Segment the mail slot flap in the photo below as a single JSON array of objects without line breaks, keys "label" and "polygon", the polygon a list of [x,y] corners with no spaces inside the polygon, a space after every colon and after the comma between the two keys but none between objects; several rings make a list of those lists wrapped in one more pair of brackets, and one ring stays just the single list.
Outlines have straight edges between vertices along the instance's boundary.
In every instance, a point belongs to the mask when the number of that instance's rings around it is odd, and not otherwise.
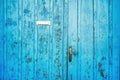
[{"label": "mail slot flap", "polygon": [[36,21],[36,24],[39,25],[43,25],[50,26],[51,25],[51,21]]}]

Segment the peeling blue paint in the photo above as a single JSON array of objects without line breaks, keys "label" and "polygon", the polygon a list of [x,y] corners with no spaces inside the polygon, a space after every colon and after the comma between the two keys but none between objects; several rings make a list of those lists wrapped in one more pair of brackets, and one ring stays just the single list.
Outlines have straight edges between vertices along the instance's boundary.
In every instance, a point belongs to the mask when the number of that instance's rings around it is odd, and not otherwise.
[{"label": "peeling blue paint", "polygon": [[27,14],[31,11],[27,9],[24,9],[24,13]]},{"label": "peeling blue paint", "polygon": [[[120,0],[0,0],[1,5],[0,6],[0,80],[120,80],[120,71],[119,73],[120,67],[120,27]],[[36,21],[43,20],[51,21],[51,26],[43,25],[36,25]],[[70,50],[68,50],[71,49],[71,53]]]}]

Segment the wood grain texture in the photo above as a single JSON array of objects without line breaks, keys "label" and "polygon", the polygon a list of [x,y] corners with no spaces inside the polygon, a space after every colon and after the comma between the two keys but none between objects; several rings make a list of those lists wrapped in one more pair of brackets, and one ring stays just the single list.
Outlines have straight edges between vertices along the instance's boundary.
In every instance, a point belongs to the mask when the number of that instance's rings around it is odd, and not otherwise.
[{"label": "wood grain texture", "polygon": [[113,49],[113,53],[112,51],[113,57],[113,61],[112,59],[113,63],[112,66],[113,64],[112,70],[113,68],[113,72],[111,73],[113,73],[112,78],[118,80],[120,79],[120,71],[119,73],[120,69],[120,22],[119,24],[120,18],[120,14],[119,16],[120,12],[120,2],[117,0],[113,0],[113,7],[112,12],[113,12],[112,16],[113,20],[112,18],[113,22],[112,20],[113,25],[112,23],[113,29],[112,28],[113,32],[113,42],[112,40],[113,44],[113,47],[112,45]]},{"label": "wood grain texture", "polygon": [[22,52],[21,50],[22,57],[21,55],[22,65],[21,63],[22,67],[22,76],[21,74],[22,78],[20,79],[25,80],[33,80],[34,78],[34,74],[33,72],[34,68],[33,70],[34,64],[33,66],[34,62],[34,48],[35,50],[34,45],[34,39],[35,41],[34,34],[35,32],[34,27],[34,2],[33,0],[27,1],[28,0],[23,0],[22,3],[22,22],[21,31],[22,29],[21,33],[22,43],[21,41]]},{"label": "wood grain texture", "polygon": [[92,6],[93,2],[94,1],[88,0],[87,0],[87,4],[86,6],[86,1],[82,1],[81,6],[81,22],[80,26],[81,25],[80,29],[82,30],[80,30],[81,34],[80,32],[81,38],[80,36],[81,44],[81,51],[79,53],[81,56],[80,55],[81,59],[81,79],[90,80],[88,79],[92,80],[93,78],[93,4]]},{"label": "wood grain texture", "polygon": [[[118,0],[0,0],[1,5],[0,6],[0,80],[119,80],[120,78],[120,30],[120,1]],[[36,25],[36,21],[43,21],[41,20],[51,21],[51,25]],[[69,48],[73,49],[72,50],[72,59],[73,60],[69,61]]]},{"label": "wood grain texture", "polygon": [[[36,68],[35,73],[36,71],[36,78],[34,79],[48,80],[49,78],[49,68],[48,70],[49,66],[49,61],[50,63],[49,57],[49,53],[50,55],[49,50],[49,36],[50,38],[49,31],[49,26],[43,26],[45,25],[41,26],[42,25],[38,26],[35,27],[39,27],[37,29],[37,46],[36,61]],[[49,9],[50,1],[42,0],[38,0],[37,3],[37,9],[34,11],[37,11],[36,17],[37,15],[37,20],[49,20]]]},{"label": "wood grain texture", "polygon": [[78,73],[77,68],[77,61],[78,63],[77,58],[78,54],[77,47],[77,27],[78,29],[77,22],[77,16],[78,18],[77,13],[77,0],[69,0],[69,18],[68,33],[68,51],[71,46],[72,50],[72,61],[70,62],[68,62],[68,80],[78,79],[77,78],[78,76],[77,71]]},{"label": "wood grain texture", "polygon": [[52,67],[53,65],[52,72],[52,79],[55,80],[61,80],[62,78],[62,58],[63,48],[62,50],[63,45],[62,40],[63,42],[63,0],[62,1],[60,0],[53,0],[53,23],[52,27],[54,27],[52,29],[53,33],[52,38],[53,36],[53,54],[52,58],[53,56],[52,63],[53,61]]},{"label": "wood grain texture", "polygon": [[97,74],[97,79],[99,80],[103,79],[104,80],[108,79],[109,75],[108,70],[109,65],[108,60],[109,62],[108,54],[109,56],[108,49],[108,0],[104,1],[100,0],[102,1],[98,1],[97,4],[97,21],[98,27],[96,27],[96,31],[97,33],[96,38],[97,36],[96,41],[96,49],[97,53],[96,51],[97,55],[96,53],[97,59],[96,58],[97,64],[97,68],[98,70],[97,72],[98,76]]},{"label": "wood grain texture", "polygon": [[18,69],[18,65],[19,67],[18,60],[19,57],[18,52],[18,47],[19,49],[18,44],[19,44],[18,37],[18,33],[19,35],[18,30],[18,26],[17,28],[18,24],[18,1],[14,1],[14,0],[13,1],[9,0],[7,0],[6,7],[7,7],[6,12],[6,17],[5,22],[6,28],[5,26],[6,30],[6,36],[5,34],[6,38],[6,54],[5,59],[6,57],[6,63],[5,67],[6,71],[5,79],[18,79],[18,74],[19,76]]},{"label": "wood grain texture", "polygon": [[[3,48],[4,44],[4,36],[3,31],[4,33],[4,26],[3,28],[4,24],[4,4],[1,4],[0,7],[0,70],[1,72],[0,73],[1,77],[0,75],[0,80],[2,80],[4,75],[4,64],[3,66],[4,62],[4,46]],[[1,0],[0,3],[3,3],[3,0]]]}]

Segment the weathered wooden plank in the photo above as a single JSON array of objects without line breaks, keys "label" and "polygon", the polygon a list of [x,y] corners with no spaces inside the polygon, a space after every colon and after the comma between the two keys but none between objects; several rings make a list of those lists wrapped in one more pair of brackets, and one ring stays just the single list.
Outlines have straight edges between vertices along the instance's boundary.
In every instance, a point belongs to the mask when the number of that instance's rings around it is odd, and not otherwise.
[{"label": "weathered wooden plank", "polygon": [[[49,48],[49,38],[50,36],[49,31],[49,27],[50,27],[52,26],[42,25],[40,25],[35,27],[39,27],[37,29],[37,47],[36,62],[36,71],[35,69],[36,73],[36,78],[37,80],[39,79],[44,80],[48,80],[49,78],[49,65],[50,59],[49,61],[49,56],[51,56],[49,50],[50,46]],[[49,9],[50,1],[45,0],[39,1],[41,0],[37,1],[37,10],[36,8],[37,12],[37,20],[43,21],[46,20],[48,21],[49,19],[49,14],[50,10]]]},{"label": "weathered wooden plank", "polygon": [[53,5],[53,24],[52,22],[53,26],[52,24],[53,30],[52,28],[53,34],[52,33],[53,41],[53,47],[52,45],[53,49],[53,53],[52,66],[53,66],[52,71],[53,69],[52,74],[52,80],[61,80],[62,78],[62,59],[63,47],[62,49],[63,43],[62,45],[63,41],[63,0],[62,1],[60,0],[54,0]]},{"label": "weathered wooden plank", "polygon": [[4,42],[3,44],[4,40],[4,31],[3,33],[4,29],[4,6],[3,0],[1,0],[0,3],[3,3],[3,4],[0,5],[0,80],[3,80],[3,76],[4,74],[3,75],[4,71]]},{"label": "weathered wooden plank", "polygon": [[89,0],[85,1],[86,0],[82,0],[81,5],[81,20],[80,20],[81,22],[80,33],[81,31],[80,36],[81,36],[80,39],[81,43],[81,47],[79,48],[81,48],[79,54],[80,54],[81,62],[81,80],[83,79],[88,80],[93,80],[93,51],[94,53],[93,48],[93,1]]},{"label": "weathered wooden plank", "polygon": [[[35,62],[34,60],[34,80],[37,78],[36,72],[37,68],[36,66],[37,60],[38,49],[37,46],[37,41],[38,37],[37,39],[38,34],[37,36],[38,31],[37,33],[38,29],[38,28],[36,24],[34,24],[35,28],[34,27],[35,31],[35,35],[34,33],[35,37],[35,44],[34,42],[35,46],[34,57]],[[38,9],[37,2],[39,0],[34,0],[34,23],[36,23],[38,17],[36,16],[38,15],[37,12],[38,12],[37,9]]]},{"label": "weathered wooden plank", "polygon": [[25,79],[29,80],[33,80],[34,78],[34,72],[33,74],[34,68],[34,64],[33,66],[34,62],[34,39],[35,41],[34,34],[35,33],[34,26],[34,1],[32,0],[27,1],[29,0],[23,0],[22,3],[22,7],[23,5],[22,10],[22,16],[23,20],[21,29],[22,31],[21,30],[22,35],[21,33],[22,43],[21,42],[22,46],[22,53],[21,51],[22,57],[21,55],[22,59],[22,73],[21,77],[22,75],[22,80],[26,80]]},{"label": "weathered wooden plank", "polygon": [[4,26],[5,24],[4,33],[5,38],[4,45],[4,54],[5,52],[4,57],[4,79],[8,79],[9,78],[8,73],[7,60],[7,23],[6,25],[7,20],[6,22],[8,15],[8,7],[7,9],[8,5],[8,0],[5,0],[4,6],[5,10],[4,12],[5,14],[5,21]]},{"label": "weathered wooden plank", "polygon": [[78,70],[77,72],[77,65],[78,67],[77,62],[78,62],[77,59],[78,54],[77,47],[77,27],[78,29],[77,22],[77,0],[69,0],[69,19],[68,34],[68,48],[72,47],[70,48],[72,48],[72,61],[70,62],[69,60],[68,65],[68,79],[70,80],[77,79],[78,75],[77,74]]},{"label": "weathered wooden plank", "polygon": [[6,75],[7,75],[6,72],[7,72],[6,65],[6,24],[5,23],[6,23],[5,19],[6,21],[6,17],[7,13],[6,15],[7,10],[6,5],[7,5],[6,2],[8,1],[4,0],[4,1],[3,6],[4,4],[4,12],[3,10],[4,14],[4,23],[3,22],[4,26],[3,24],[4,28],[3,32],[4,38],[3,44],[5,44],[3,46],[4,50],[3,48],[4,53],[3,58],[4,58],[3,62],[4,61],[3,67],[4,67],[3,71],[4,69],[3,78],[4,80]]},{"label": "weathered wooden plank", "polygon": [[5,66],[6,71],[7,70],[6,74],[5,79],[18,79],[18,54],[17,56],[18,52],[18,1],[11,0],[7,0],[6,10],[7,8],[6,17],[7,15],[6,20],[6,24],[5,22],[6,28],[6,42],[5,40],[6,46],[6,62],[7,62]]},{"label": "weathered wooden plank", "polygon": [[97,9],[96,18],[97,23],[96,23],[97,25],[95,26],[96,34],[95,32],[96,37],[95,39],[96,45],[95,43],[96,49],[95,49],[96,51],[96,56],[97,70],[96,77],[97,75],[96,79],[99,80],[107,80],[109,76],[108,70],[109,66],[109,62],[108,64],[109,59],[108,54],[109,56],[108,49],[108,0],[102,0],[100,1],[96,1],[96,5]]},{"label": "weathered wooden plank", "polygon": [[93,64],[93,70],[94,68],[93,75],[93,79],[96,80],[97,78],[97,71],[98,73],[97,65],[98,67],[97,60],[97,55],[96,57],[97,53],[97,51],[96,48],[97,48],[96,45],[97,47],[98,41],[97,43],[96,39],[98,36],[98,30],[97,32],[98,26],[98,24],[97,20],[98,22],[97,17],[98,17],[97,14],[97,7],[98,3],[97,5],[97,0],[94,0],[93,3],[93,50],[94,48],[93,55],[93,61],[94,59]]},{"label": "weathered wooden plank", "polygon": [[68,8],[69,4],[68,5],[69,1],[70,0],[63,0],[63,33],[62,40],[63,38],[62,45],[63,43],[62,48],[63,49],[62,56],[62,80],[68,80],[68,28],[69,20],[68,22],[69,14],[68,16],[69,11],[68,13],[69,6]]},{"label": "weathered wooden plank", "polygon": [[77,9],[78,11],[78,39],[77,37],[78,45],[78,54],[79,52],[78,57],[78,64],[77,62],[78,66],[78,71],[77,69],[78,73],[78,80],[81,80],[81,64],[82,66],[81,61],[81,41],[82,43],[81,38],[81,24],[82,18],[81,20],[81,15],[82,11],[81,13],[82,9],[82,0],[78,0],[78,5],[77,3],[78,7]]},{"label": "weathered wooden plank", "polygon": [[112,16],[113,20],[112,25],[113,23],[113,48],[112,52],[113,56],[112,60],[113,64],[112,62],[113,67],[113,71],[112,78],[114,80],[120,80],[120,1],[118,0],[113,0],[113,8],[112,12],[113,12]]},{"label": "weathered wooden plank", "polygon": [[112,10],[112,6],[113,8],[112,3],[113,3],[112,0],[108,0],[108,59],[109,57],[108,64],[109,64],[108,71],[109,75],[108,80],[113,80],[113,76],[112,78],[113,74],[113,64],[112,66],[113,60],[113,30],[112,17],[112,12],[113,14]]},{"label": "weathered wooden plank", "polygon": [[18,60],[19,66],[18,64],[19,70],[18,68],[19,77],[18,75],[19,79],[20,80],[22,80],[22,33],[23,19],[23,12],[22,14],[23,7],[23,3],[22,5],[23,0],[19,0],[18,5],[18,38],[19,36],[18,40],[19,38],[19,43],[18,48],[19,46],[18,53],[19,59]]},{"label": "weathered wooden plank", "polygon": [[[53,34],[52,35],[53,31],[52,32],[53,27],[52,24],[49,28],[49,68],[48,66],[49,72],[49,80],[52,80],[52,70],[53,68],[52,66],[53,62],[52,64],[53,56],[53,36],[52,38]],[[49,20],[51,21],[51,25],[53,21],[53,0],[50,0],[49,5],[49,11],[50,9],[49,16]]]}]

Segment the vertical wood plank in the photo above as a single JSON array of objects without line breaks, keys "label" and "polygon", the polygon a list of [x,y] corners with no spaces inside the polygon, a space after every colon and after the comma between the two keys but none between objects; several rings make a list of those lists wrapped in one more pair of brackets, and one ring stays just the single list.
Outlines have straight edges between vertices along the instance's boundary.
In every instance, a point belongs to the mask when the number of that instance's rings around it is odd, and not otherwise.
[{"label": "vertical wood plank", "polygon": [[100,1],[96,1],[97,9],[97,15],[96,13],[97,19],[96,18],[97,22],[96,24],[98,25],[95,27],[96,33],[95,32],[96,37],[96,41],[95,39],[96,43],[96,55],[97,59],[96,60],[97,64],[97,68],[98,70],[96,74],[97,74],[97,78],[95,79],[100,80],[107,80],[109,76],[108,70],[109,66],[109,62],[108,64],[109,59],[108,54],[109,56],[108,49],[108,0],[104,1],[106,0],[102,0]]},{"label": "vertical wood plank", "polygon": [[[52,80],[52,74],[53,66],[52,68],[53,64],[52,66],[53,62],[52,64],[53,56],[53,36],[52,38],[53,34],[52,35],[53,31],[53,29],[52,31],[53,27],[52,24],[49,28],[49,80]],[[53,25],[53,0],[50,0],[49,7],[50,12],[49,13],[49,19]]]},{"label": "vertical wood plank", "polygon": [[77,72],[77,61],[78,63],[77,58],[78,54],[77,47],[77,26],[78,28],[77,23],[77,0],[69,0],[69,19],[68,34],[68,48],[72,47],[72,61],[70,62],[68,62],[68,79],[70,80],[77,79],[77,75],[78,77]]},{"label": "vertical wood plank", "polygon": [[112,24],[113,26],[112,21],[112,2],[113,4],[112,0],[108,0],[108,59],[109,57],[108,63],[109,67],[108,65],[108,74],[109,72],[108,80],[113,80],[113,76],[112,78],[113,74],[113,64],[112,66],[113,60],[113,28]]},{"label": "vertical wood plank", "polygon": [[97,37],[98,33],[97,29],[98,27],[98,26],[97,22],[98,24],[97,20],[98,22],[97,17],[97,7],[98,3],[97,5],[97,0],[93,0],[93,14],[94,12],[93,19],[93,45],[94,43],[93,47],[94,51],[93,52],[93,61],[94,59],[93,64],[93,69],[94,67],[93,75],[93,79],[96,80],[97,78],[97,71],[98,73],[97,64],[97,55],[96,57],[97,53],[97,49],[96,51],[97,42],[96,39],[98,36]]},{"label": "vertical wood plank", "polygon": [[34,62],[34,40],[35,40],[34,35],[35,31],[34,28],[34,2],[33,0],[29,1],[31,0],[27,1],[29,0],[23,0],[22,5],[23,6],[22,9],[23,7],[22,12],[22,16],[23,20],[22,24],[23,24],[21,29],[22,31],[22,54],[21,52],[22,56],[22,80],[26,79],[31,80],[35,79],[34,78],[34,72],[33,74],[34,68],[34,64],[33,66]]},{"label": "vertical wood plank", "polygon": [[60,0],[54,0],[53,5],[53,23],[52,28],[53,26],[52,32],[53,30],[53,36],[52,34],[53,38],[53,52],[52,67],[53,65],[52,71],[53,69],[52,74],[52,80],[61,80],[62,78],[62,68],[63,64],[62,66],[62,61],[63,47],[62,49],[63,43],[63,0],[62,1]]},{"label": "vertical wood plank", "polygon": [[6,49],[6,53],[7,55],[6,54],[7,65],[5,67],[7,70],[7,76],[5,76],[5,79],[18,79],[18,57],[19,59],[18,52],[18,43],[19,45],[18,38],[18,1],[10,0],[7,1],[7,7],[6,5],[7,10],[6,25],[6,32],[7,30],[6,39],[7,39],[6,42],[7,44]]},{"label": "vertical wood plank", "polygon": [[3,80],[4,66],[4,60],[3,62],[4,58],[4,47],[3,49],[4,45],[4,42],[3,44],[4,40],[4,31],[3,33],[4,29],[4,4],[3,0],[1,0],[0,3],[2,3],[0,6],[0,80]]},{"label": "vertical wood plank", "polygon": [[[37,29],[37,47],[36,62],[36,71],[35,69],[36,73],[36,79],[48,80],[49,78],[49,65],[50,61],[49,58],[50,54],[49,49],[50,48],[49,45],[50,44],[49,39],[50,36],[49,31],[49,27],[50,27],[52,26],[47,26],[42,25],[38,26],[35,27],[39,27]],[[50,1],[44,0],[40,1],[42,0],[38,0],[37,3],[37,7],[36,11],[37,9],[37,13],[36,17],[37,15],[37,20],[43,21],[45,20],[49,20],[50,11],[49,7],[50,3]]]},{"label": "vertical wood plank", "polygon": [[112,63],[113,67],[113,76],[112,74],[113,80],[120,80],[120,1],[118,0],[113,0],[113,11],[112,9],[113,15],[112,13],[113,23],[112,21],[113,25],[113,65]]},{"label": "vertical wood plank", "polygon": [[38,34],[37,36],[38,31],[37,33],[38,29],[38,28],[36,24],[35,24],[38,18],[37,16],[38,16],[37,12],[38,12],[37,0],[34,0],[34,23],[35,29],[34,27],[35,31],[35,35],[34,33],[35,37],[35,44],[34,42],[35,46],[34,57],[35,62],[34,60],[34,80],[38,79],[37,78],[36,72],[37,68],[36,65],[37,67],[37,56],[38,52],[37,41],[38,37],[37,39]]},{"label": "vertical wood plank", "polygon": [[69,20],[68,22],[69,17],[68,12],[69,14],[68,10],[69,12],[68,8],[69,9],[68,5],[69,6],[68,2],[69,4],[69,0],[63,0],[63,37],[62,35],[63,39],[63,43],[62,41],[63,45],[62,48],[63,48],[62,57],[62,80],[68,80],[68,28]]},{"label": "vertical wood plank", "polygon": [[22,4],[23,0],[19,0],[18,3],[18,31],[19,35],[18,33],[19,41],[19,46],[18,44],[19,49],[18,50],[19,54],[18,52],[19,60],[18,58],[19,62],[18,61],[19,65],[18,67],[19,67],[18,71],[19,75],[19,80],[23,79],[22,78],[22,33],[23,19],[23,15],[22,11],[23,9],[23,5]]},{"label": "vertical wood plank", "polygon": [[4,4],[3,2],[4,6],[4,12],[3,10],[4,14],[4,31],[3,29],[4,41],[3,40],[4,47],[3,45],[4,51],[3,49],[4,53],[4,56],[3,54],[4,61],[3,59],[4,62],[3,67],[4,67],[3,71],[4,69],[3,78],[4,79],[5,79],[5,75],[7,71],[6,66],[6,17],[7,13],[6,15],[7,10],[6,5],[7,5],[6,2],[8,1],[4,0]]},{"label": "vertical wood plank", "polygon": [[93,1],[89,0],[85,1],[86,0],[82,0],[81,5],[81,15],[80,13],[81,17],[81,21],[80,19],[81,23],[80,32],[81,32],[80,35],[81,36],[80,39],[81,43],[81,47],[79,48],[81,48],[79,54],[80,54],[81,62],[81,80],[83,79],[88,80],[93,80]]},{"label": "vertical wood plank", "polygon": [[5,37],[4,46],[4,54],[5,52],[4,57],[4,71],[5,69],[4,74],[4,79],[8,79],[9,78],[8,71],[7,58],[7,43],[8,45],[7,39],[7,35],[8,37],[7,32],[7,25],[8,27],[7,23],[7,19],[9,15],[8,14],[10,9],[10,7],[8,11],[8,7],[10,0],[8,3],[8,0],[6,0],[4,4],[5,12],[5,24],[4,33]]},{"label": "vertical wood plank", "polygon": [[78,43],[78,64],[77,62],[78,66],[78,71],[77,69],[78,73],[78,80],[82,80],[81,77],[81,64],[82,66],[81,61],[81,41],[82,43],[81,38],[81,22],[82,18],[81,20],[82,10],[82,0],[78,0],[78,41],[77,39]]}]

